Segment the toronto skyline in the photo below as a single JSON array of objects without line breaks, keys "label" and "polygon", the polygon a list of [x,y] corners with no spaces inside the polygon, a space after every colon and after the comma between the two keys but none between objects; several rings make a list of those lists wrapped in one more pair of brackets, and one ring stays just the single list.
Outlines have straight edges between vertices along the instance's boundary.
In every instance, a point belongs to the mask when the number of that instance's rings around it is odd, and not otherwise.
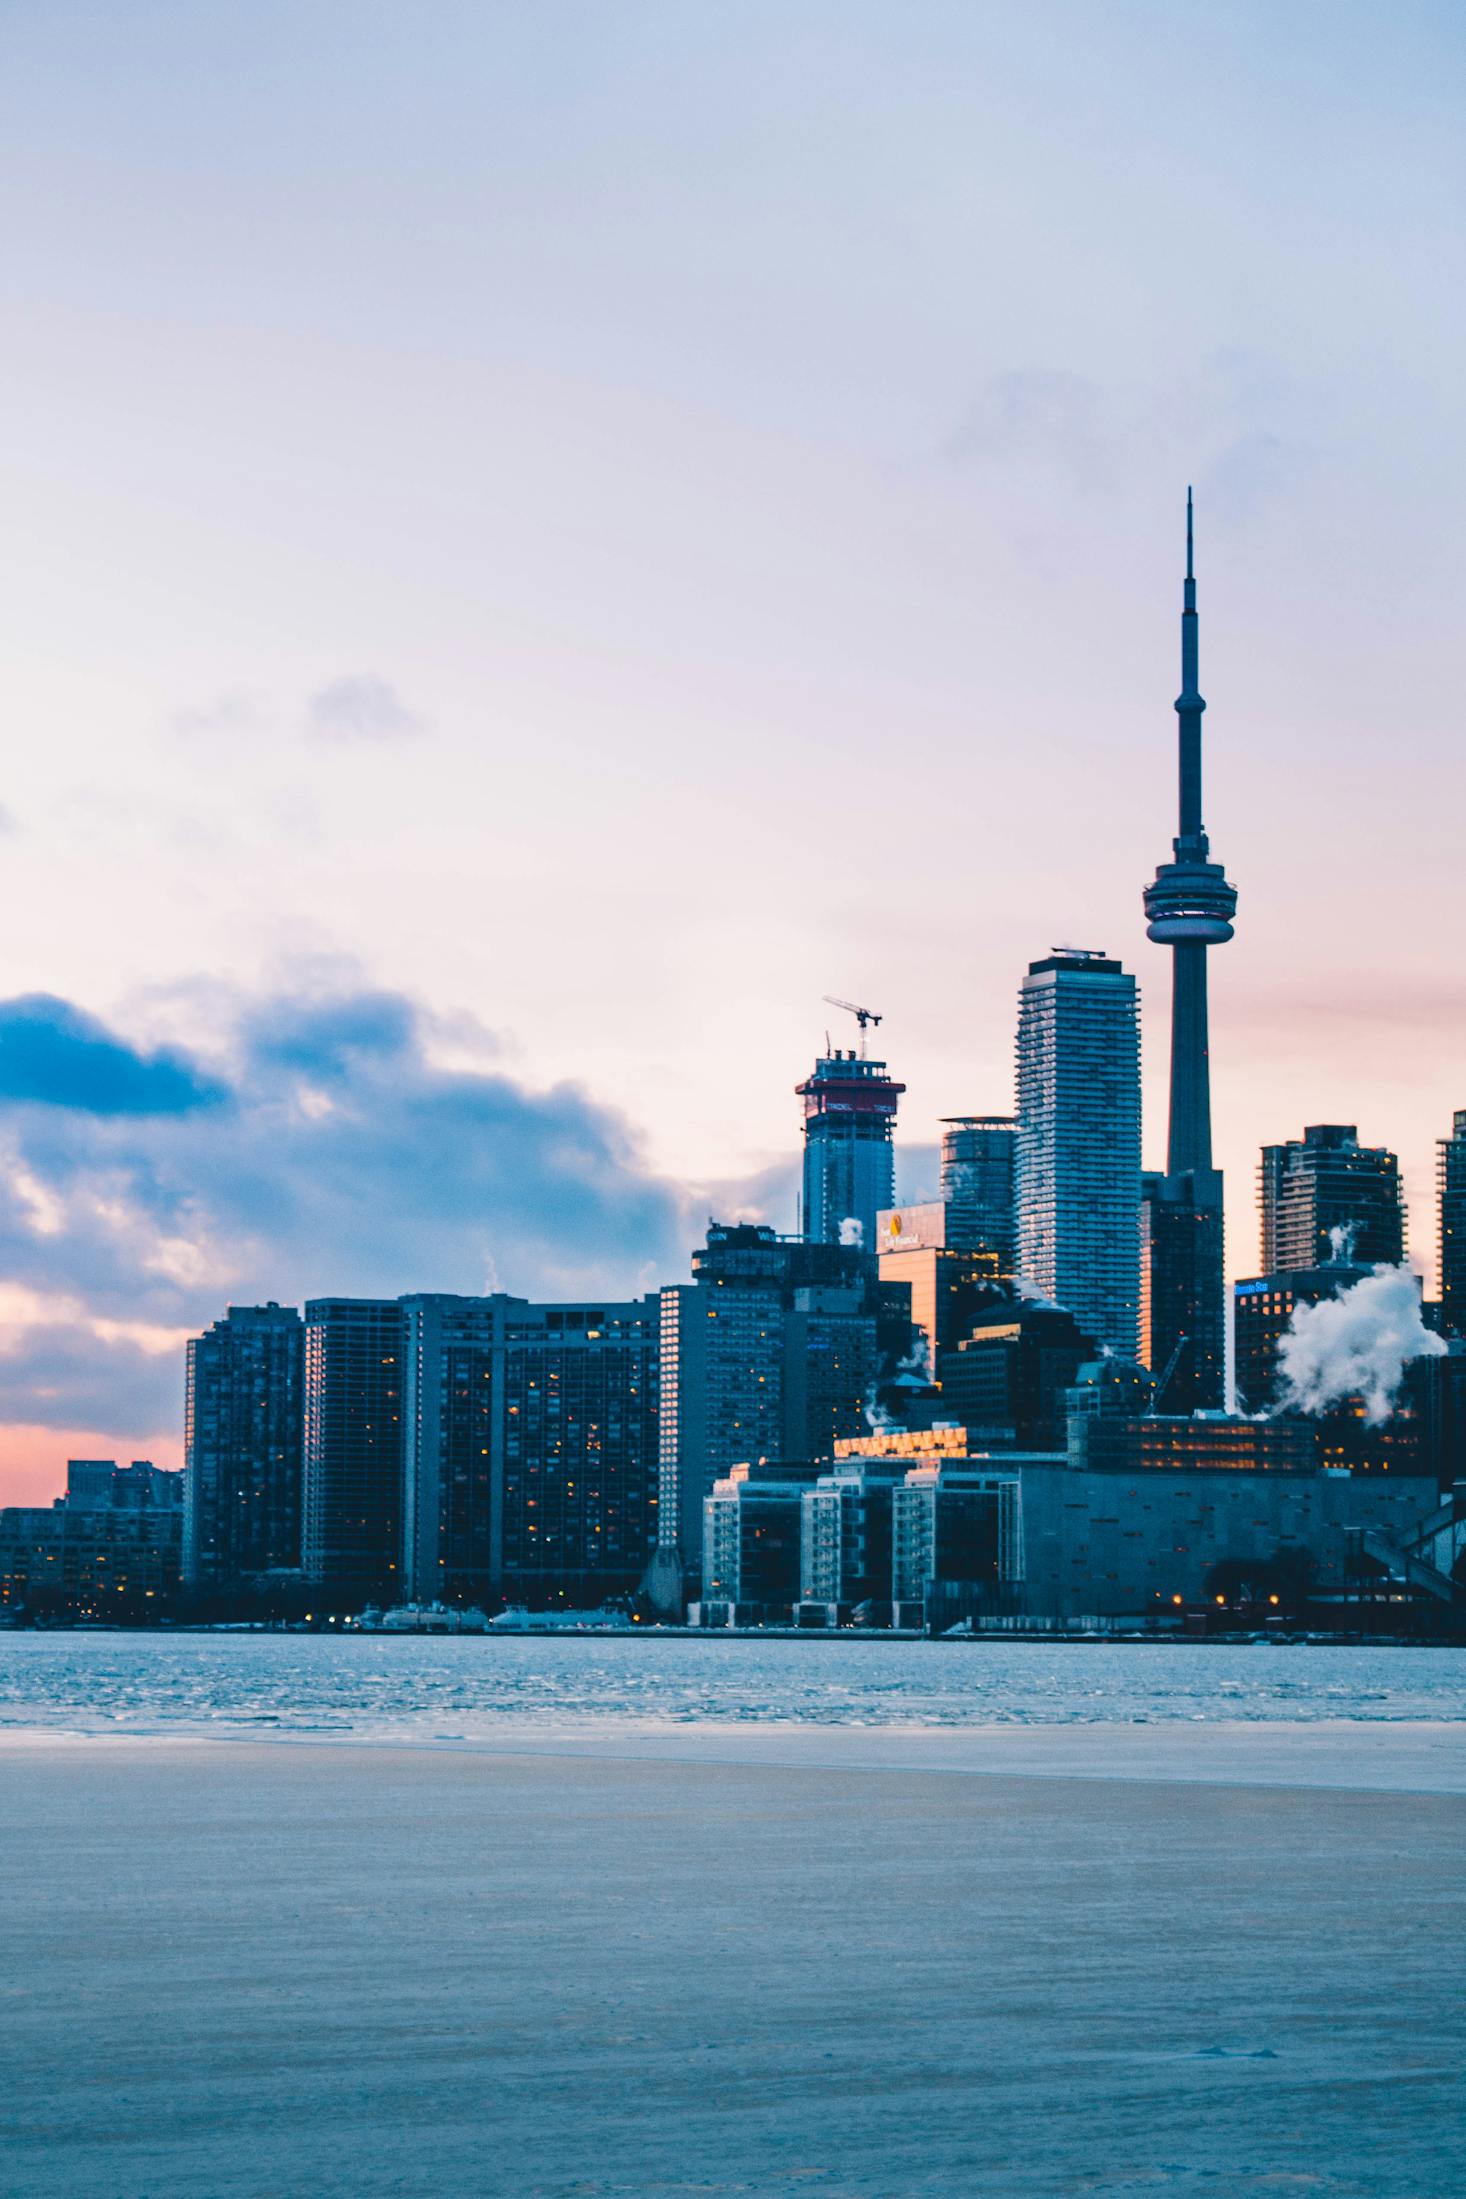
[{"label": "toronto skyline", "polygon": [[1195,482],[1206,614],[1207,822],[1246,914],[1211,983],[1213,1149],[1226,1180],[1228,1274],[1255,1269],[1257,1151],[1325,1120],[1399,1152],[1430,1289],[1434,1148],[1466,1096],[1466,1005],[1456,955],[1461,773],[1454,674],[1461,572],[1460,23],[1440,8],[1331,10],[1329,31],[1249,5],[1185,26],[1161,7],[985,13],[927,6],[919,42],[870,7],[721,25],[574,10],[573,61],[550,21],[440,10],[431,41],[390,16],[255,10],[249,27],[167,6],[129,23],[25,13],[6,23],[2,170],[23,216],[8,252],[5,722],[0,1103],[6,1144],[0,1493],[49,1497],[66,1453],[128,1450],[177,1463],[181,1342],[225,1304],[339,1288],[637,1292],[680,1271],[709,1210],[795,1224],[798,1101],[837,995],[874,1004],[902,1100],[897,1195],[935,1189],[941,1118],[1011,1110],[1014,988],[1057,943],[1107,950],[1141,986],[1147,1169],[1166,1166],[1170,974],[1137,901],[1174,827],[1171,711],[1179,500]]}]

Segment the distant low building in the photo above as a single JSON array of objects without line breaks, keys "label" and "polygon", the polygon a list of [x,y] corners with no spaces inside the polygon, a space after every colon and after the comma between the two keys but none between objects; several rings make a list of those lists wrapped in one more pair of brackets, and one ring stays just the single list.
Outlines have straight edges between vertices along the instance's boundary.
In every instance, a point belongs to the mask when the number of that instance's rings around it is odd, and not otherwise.
[{"label": "distant low building", "polygon": [[0,1511],[0,1607],[34,1617],[141,1619],[177,1594],[180,1586],[183,1532],[183,1476],[140,1460],[120,1469],[111,1461],[71,1461],[67,1495],[48,1507],[11,1507]]}]

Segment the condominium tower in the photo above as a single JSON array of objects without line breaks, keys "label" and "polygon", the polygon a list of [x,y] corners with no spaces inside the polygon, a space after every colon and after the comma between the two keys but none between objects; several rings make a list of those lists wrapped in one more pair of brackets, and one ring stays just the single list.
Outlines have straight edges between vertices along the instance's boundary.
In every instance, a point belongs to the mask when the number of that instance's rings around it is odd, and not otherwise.
[{"label": "condominium tower", "polygon": [[1017,1167],[1018,1269],[1022,1284],[1068,1310],[1098,1343],[1130,1359],[1139,1342],[1140,1069],[1137,988],[1120,963],[1099,952],[1063,948],[1031,964],[1021,990],[1017,1048],[1018,1116]]},{"label": "condominium tower", "polygon": [[863,1051],[835,1050],[817,1059],[812,1075],[796,1088],[805,1108],[802,1214],[802,1232],[811,1243],[874,1245],[877,1212],[894,1204],[893,1133],[899,1097],[906,1087],[890,1078],[885,1062],[866,1058]]}]

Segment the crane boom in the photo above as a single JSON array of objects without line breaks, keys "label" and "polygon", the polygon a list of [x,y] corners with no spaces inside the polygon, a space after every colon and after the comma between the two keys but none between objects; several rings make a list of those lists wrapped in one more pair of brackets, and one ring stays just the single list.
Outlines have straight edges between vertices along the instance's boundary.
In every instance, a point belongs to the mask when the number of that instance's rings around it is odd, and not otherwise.
[{"label": "crane boom", "polygon": [[859,1027],[861,1058],[865,1058],[866,1029],[868,1025],[879,1025],[883,1019],[881,1014],[858,1004],[833,996],[823,996],[826,1003],[846,1011],[855,1016]]}]

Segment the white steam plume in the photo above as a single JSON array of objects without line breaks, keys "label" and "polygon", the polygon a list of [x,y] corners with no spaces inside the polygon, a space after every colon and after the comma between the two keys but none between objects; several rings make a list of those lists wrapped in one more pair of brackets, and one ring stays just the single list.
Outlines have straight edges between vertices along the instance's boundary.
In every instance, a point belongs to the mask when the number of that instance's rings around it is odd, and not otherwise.
[{"label": "white steam plume", "polygon": [[839,1233],[839,1245],[860,1248],[863,1244],[863,1222],[857,1217],[846,1217],[840,1222]]},{"label": "white steam plume", "polygon": [[1419,1357],[1442,1355],[1447,1346],[1422,1323],[1419,1281],[1409,1268],[1377,1265],[1369,1275],[1336,1296],[1295,1307],[1289,1329],[1278,1344],[1282,1408],[1317,1415],[1355,1394],[1363,1398],[1367,1423],[1377,1426],[1389,1419],[1405,1366]]}]

